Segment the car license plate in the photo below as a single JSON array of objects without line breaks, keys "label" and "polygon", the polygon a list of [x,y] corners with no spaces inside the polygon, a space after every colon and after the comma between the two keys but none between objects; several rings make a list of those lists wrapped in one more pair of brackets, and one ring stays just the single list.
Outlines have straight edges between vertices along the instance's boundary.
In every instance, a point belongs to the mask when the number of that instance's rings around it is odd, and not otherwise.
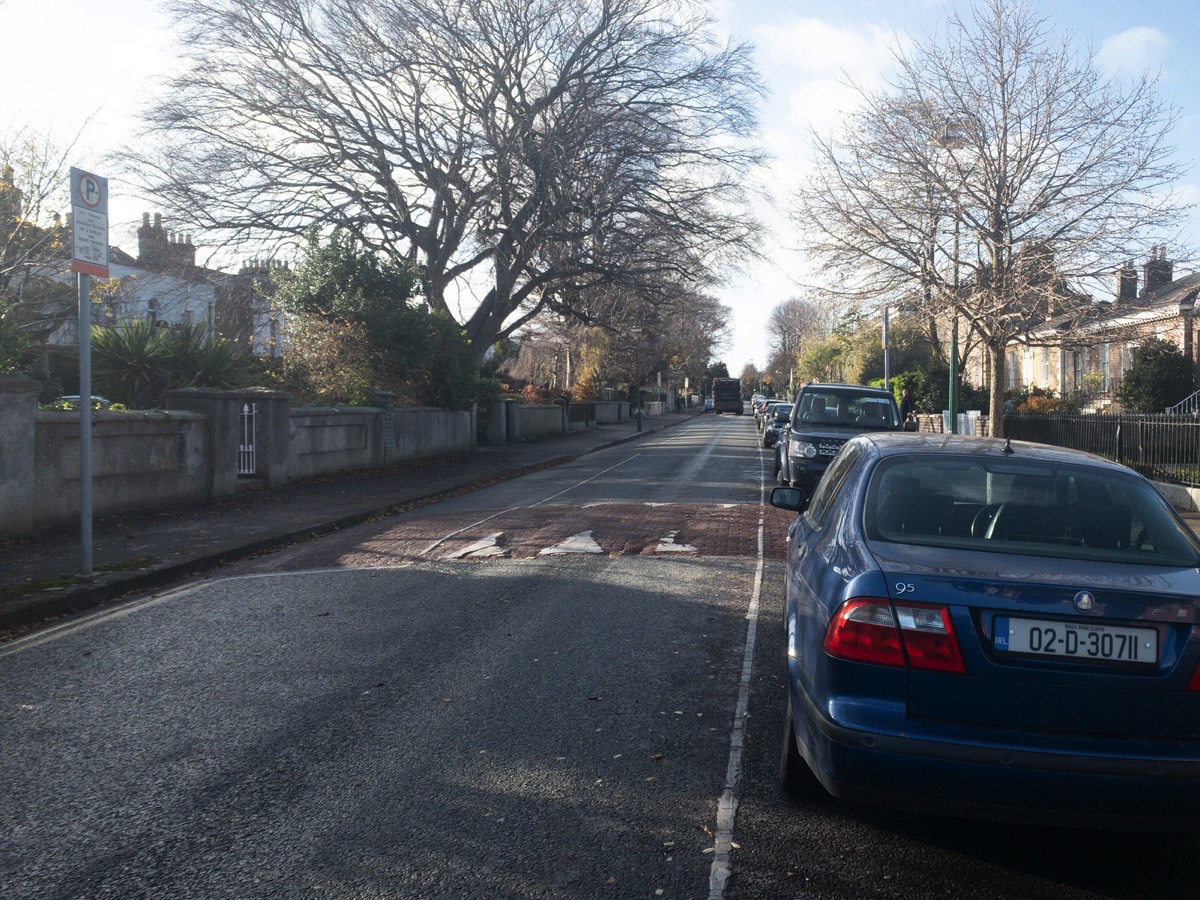
[{"label": "car license plate", "polygon": [[1157,659],[1157,630],[1083,622],[1059,621],[998,617],[995,621],[994,647],[997,651],[1080,659],[1100,662],[1155,663]]}]

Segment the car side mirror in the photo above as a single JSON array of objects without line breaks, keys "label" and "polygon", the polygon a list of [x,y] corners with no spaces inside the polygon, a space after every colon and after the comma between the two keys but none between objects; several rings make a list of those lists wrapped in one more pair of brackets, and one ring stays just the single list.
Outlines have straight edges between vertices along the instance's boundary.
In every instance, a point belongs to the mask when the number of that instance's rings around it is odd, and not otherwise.
[{"label": "car side mirror", "polygon": [[770,496],[770,503],[774,507],[800,513],[807,507],[808,499],[802,489],[792,487],[774,487]]}]

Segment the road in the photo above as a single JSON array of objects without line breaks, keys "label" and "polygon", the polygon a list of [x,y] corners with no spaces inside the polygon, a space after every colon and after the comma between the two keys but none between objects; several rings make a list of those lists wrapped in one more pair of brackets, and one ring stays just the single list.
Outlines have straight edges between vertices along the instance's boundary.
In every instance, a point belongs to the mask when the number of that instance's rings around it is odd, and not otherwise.
[{"label": "road", "polygon": [[124,604],[0,648],[0,781],[0,896],[7,898],[144,897],[1191,897],[1200,872],[1195,839],[1027,830],[784,800],[773,784],[783,718],[781,608],[784,514],[761,505],[771,471],[748,417],[710,416],[568,464],[241,563],[211,578]]}]

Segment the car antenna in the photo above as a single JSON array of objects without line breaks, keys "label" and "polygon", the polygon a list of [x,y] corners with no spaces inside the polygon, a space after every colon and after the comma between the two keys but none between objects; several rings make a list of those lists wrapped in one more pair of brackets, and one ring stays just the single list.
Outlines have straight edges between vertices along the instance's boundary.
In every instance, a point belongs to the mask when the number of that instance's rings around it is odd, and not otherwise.
[{"label": "car antenna", "polygon": [[1003,447],[1001,452],[1005,454],[1012,454],[1015,452],[1011,446],[1011,438],[1006,437],[1005,443]]}]

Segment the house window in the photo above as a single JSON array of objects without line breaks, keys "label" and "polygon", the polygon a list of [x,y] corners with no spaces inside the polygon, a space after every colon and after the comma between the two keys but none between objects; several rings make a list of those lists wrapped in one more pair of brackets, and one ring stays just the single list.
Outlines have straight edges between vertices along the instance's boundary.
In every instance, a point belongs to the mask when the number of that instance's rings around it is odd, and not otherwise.
[{"label": "house window", "polygon": [[1107,392],[1109,388],[1110,345],[1107,342],[1100,345],[1100,372],[1103,378],[1101,385],[1101,390]]},{"label": "house window", "polygon": [[1049,388],[1050,384],[1050,347],[1042,347],[1042,366],[1041,381],[1044,388]]},{"label": "house window", "polygon": [[1015,390],[1017,386],[1017,373],[1019,361],[1016,352],[1011,352],[1008,354],[1007,375],[1007,388],[1010,390]]}]

